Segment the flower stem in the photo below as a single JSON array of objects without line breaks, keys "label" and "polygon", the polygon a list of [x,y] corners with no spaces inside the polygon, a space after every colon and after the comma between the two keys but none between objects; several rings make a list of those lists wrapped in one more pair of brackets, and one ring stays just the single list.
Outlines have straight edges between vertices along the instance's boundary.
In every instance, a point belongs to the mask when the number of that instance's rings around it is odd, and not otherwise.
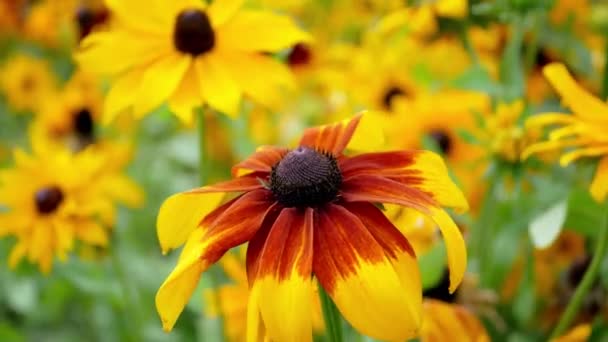
[{"label": "flower stem", "polygon": [[342,342],[343,338],[341,316],[335,305],[329,296],[325,291],[319,283],[319,290],[322,308],[326,329],[327,334],[330,342]]},{"label": "flower stem", "polygon": [[[197,109],[198,119],[199,153],[199,182],[202,187],[207,183],[208,170],[207,149],[205,130],[205,107],[201,107]],[[218,308],[218,316],[217,316],[219,328],[223,338],[225,337],[224,324],[224,318],[221,309],[221,299],[219,293],[219,285],[220,285],[218,273],[217,271],[212,269],[209,273],[210,281],[214,290],[214,295],[215,307]]]},{"label": "flower stem", "polygon": [[600,231],[595,251],[592,260],[574,294],[570,300],[557,325],[551,335],[551,339],[561,336],[569,327],[579,310],[586,295],[594,284],[599,272],[600,266],[606,252],[608,245],[608,215],[604,217],[604,221]]}]

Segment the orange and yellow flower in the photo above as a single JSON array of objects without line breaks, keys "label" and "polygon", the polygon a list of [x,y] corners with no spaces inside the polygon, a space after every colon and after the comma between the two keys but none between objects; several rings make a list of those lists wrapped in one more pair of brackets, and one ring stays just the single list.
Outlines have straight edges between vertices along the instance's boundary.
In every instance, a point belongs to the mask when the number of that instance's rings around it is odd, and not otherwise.
[{"label": "orange and yellow flower", "polygon": [[523,151],[522,158],[526,158],[533,154],[554,151],[564,152],[559,159],[560,165],[565,166],[583,157],[600,157],[595,175],[589,190],[594,199],[600,202],[604,200],[608,192],[608,104],[590,94],[576,83],[563,64],[551,63],[543,69],[545,76],[562,98],[563,103],[573,111],[574,115],[563,113],[543,113],[529,118],[526,123],[527,129],[539,129],[551,125],[559,126],[559,128],[552,130],[548,136],[548,140],[535,143]]},{"label": "orange and yellow flower", "polygon": [[[251,288],[248,307],[248,337],[254,340],[265,333],[274,341],[308,340],[312,338],[311,278],[313,274],[332,299],[346,320],[361,333],[384,340],[404,340],[418,335],[421,323],[422,291],[416,256],[409,242],[374,203],[391,203],[413,208],[427,215],[437,223],[445,239],[450,273],[450,291],[454,291],[461,282],[466,266],[466,248],[460,231],[442,205],[465,211],[468,205],[462,193],[453,183],[441,158],[432,152],[416,150],[359,154],[351,157],[344,154],[344,150],[365,150],[378,134],[371,126],[378,127],[365,116],[358,116],[350,120],[306,130],[297,148],[263,147],[233,168],[233,180],[176,194],[167,199],[161,207],[157,223],[157,232],[162,249],[166,252],[185,243],[177,265],[157,292],[156,304],[165,330],[171,330],[197,284],[202,273],[232,247],[249,242],[246,259],[248,280]],[[219,205],[225,193],[242,193],[223,204]]]},{"label": "orange and yellow flower", "polygon": [[242,9],[243,0],[216,0],[207,7],[203,1],[189,0],[159,2],[107,0],[107,4],[115,21],[108,31],[95,32],[84,39],[76,58],[83,67],[96,73],[112,76],[114,81],[105,102],[105,120],[110,121],[123,110],[132,108],[136,117],[141,117],[168,100],[169,107],[178,117],[187,123],[192,121],[193,109],[204,104],[232,116],[237,115],[243,94],[264,105],[270,106],[281,97],[281,90],[295,85],[288,68],[265,53],[278,51],[311,38],[287,18],[267,11]]}]

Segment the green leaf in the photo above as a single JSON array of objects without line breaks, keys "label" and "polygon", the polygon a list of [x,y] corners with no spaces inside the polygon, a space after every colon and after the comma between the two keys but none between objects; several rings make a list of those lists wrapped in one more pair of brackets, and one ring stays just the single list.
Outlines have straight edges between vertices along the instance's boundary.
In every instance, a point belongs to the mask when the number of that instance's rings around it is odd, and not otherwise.
[{"label": "green leaf", "polygon": [[568,204],[566,200],[564,200],[557,203],[533,218],[529,225],[529,232],[533,245],[537,248],[545,248],[553,243],[560,233],[565,221],[568,208]]},{"label": "green leaf", "polygon": [[423,289],[431,288],[438,284],[442,277],[446,268],[446,252],[443,243],[435,245],[430,251],[418,257],[418,262],[421,273],[422,283]]}]

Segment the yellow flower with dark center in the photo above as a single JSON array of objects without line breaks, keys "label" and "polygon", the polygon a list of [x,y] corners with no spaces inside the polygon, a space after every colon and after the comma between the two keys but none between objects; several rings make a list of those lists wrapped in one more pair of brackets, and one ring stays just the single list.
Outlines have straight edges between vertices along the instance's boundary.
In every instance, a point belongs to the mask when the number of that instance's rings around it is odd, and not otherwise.
[{"label": "yellow flower with dark center", "polygon": [[25,54],[18,54],[11,57],[2,67],[0,71],[0,88],[6,97],[8,103],[16,112],[33,111],[38,110],[48,98],[56,92],[56,87],[57,81],[48,64],[44,61]]},{"label": "yellow flower with dark center", "polygon": [[[234,283],[229,285],[224,285],[215,290],[210,289],[205,295],[207,314],[211,317],[216,317],[220,312],[225,323],[225,329],[229,341],[245,341],[247,328],[247,315],[248,297],[250,292],[248,284],[247,273],[245,266],[245,253],[245,249],[240,249],[238,255],[234,253],[226,253],[219,262],[225,272]],[[311,294],[312,308],[312,321],[313,331],[318,332],[322,332],[324,328],[320,302],[315,284],[313,283]],[[214,296],[219,296],[219,309],[215,302],[217,298]]]},{"label": "yellow flower with dark center", "polygon": [[15,150],[15,167],[0,171],[0,204],[7,209],[0,213],[0,236],[10,235],[17,237],[17,244],[13,247],[8,261],[11,268],[15,267],[23,257],[38,265],[43,274],[50,272],[55,255],[63,261],[74,247],[74,242],[78,240],[86,244],[104,247],[108,242],[109,229],[115,222],[115,201],[137,205],[141,202],[141,191],[131,180],[116,172],[106,170],[107,160],[91,149],[75,154],[70,151],[49,150],[43,145],[34,140],[33,145],[34,155],[29,155],[21,150]]},{"label": "yellow flower with dark center", "polygon": [[546,141],[538,142],[531,145],[522,153],[522,158],[526,158],[533,154],[554,151],[564,152],[558,160],[563,167],[583,157],[599,157],[600,159],[594,178],[590,186],[590,194],[599,202],[603,201],[608,193],[608,104],[590,94],[576,83],[563,64],[551,63],[543,69],[545,76],[562,98],[563,103],[573,111],[574,115],[563,113],[543,113],[529,118],[526,122],[526,127],[533,130],[552,125],[560,127],[551,131]]},{"label": "yellow flower with dark center", "polygon": [[67,147],[74,151],[79,151],[96,141],[98,137],[97,126],[101,118],[103,97],[95,81],[85,74],[77,73],[72,78],[57,95],[46,101],[31,125],[31,134],[49,145],[57,145],[61,148]]},{"label": "yellow flower with dark center", "polygon": [[[264,332],[274,341],[312,340],[311,275],[315,277],[333,300],[344,317],[353,327],[365,335],[384,340],[403,340],[417,336],[421,322],[422,289],[415,253],[407,240],[375,204],[390,203],[413,208],[429,216],[439,227],[445,239],[450,273],[450,292],[458,288],[466,268],[466,249],[461,232],[442,206],[466,210],[469,204],[450,178],[441,157],[432,152],[417,150],[371,153],[347,156],[343,150],[365,150],[379,139],[378,124],[365,116],[358,116],[350,120],[306,130],[297,148],[263,147],[233,168],[235,179],[173,195],[162,204],[157,221],[157,233],[164,252],[185,244],[177,265],[157,292],[156,304],[165,330],[171,330],[199,281],[201,274],[231,248],[249,241],[246,260],[248,278],[251,289],[248,307],[248,337],[253,341]],[[219,205],[224,193],[242,193],[226,203]]]},{"label": "yellow flower with dark center", "polygon": [[204,104],[232,116],[236,116],[243,93],[263,105],[271,105],[280,98],[282,89],[293,86],[293,80],[288,68],[264,53],[275,52],[311,38],[287,18],[267,11],[241,9],[243,0],[218,0],[207,6],[203,1],[188,0],[157,2],[108,0],[107,4],[113,15],[115,22],[108,31],[94,33],[84,39],[76,58],[85,69],[112,76],[115,80],[105,102],[104,121],[110,121],[121,111],[132,107],[136,117],[141,117],[168,100],[169,107],[179,118],[188,123],[192,121],[193,109]]}]

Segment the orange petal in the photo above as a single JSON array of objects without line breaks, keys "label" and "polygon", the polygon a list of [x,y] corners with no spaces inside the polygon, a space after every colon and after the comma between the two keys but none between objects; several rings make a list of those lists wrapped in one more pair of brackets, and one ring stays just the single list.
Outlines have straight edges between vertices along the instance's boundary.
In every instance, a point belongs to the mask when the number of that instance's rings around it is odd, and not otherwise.
[{"label": "orange petal", "polygon": [[322,126],[306,129],[300,141],[300,145],[314,148],[323,151],[329,152],[335,155],[340,155],[346,147],[351,139],[361,119],[362,115],[358,115],[350,120]]},{"label": "orange petal", "polygon": [[260,256],[254,287],[259,286],[260,296],[259,307],[268,336],[274,341],[312,341],[312,312],[310,295],[312,290],[310,280],[312,272],[313,244],[313,209],[309,208],[305,210],[294,208],[287,208],[282,210],[271,229]]},{"label": "orange petal", "polygon": [[596,169],[594,177],[589,189],[592,196],[597,202],[602,203],[606,197],[608,193],[608,156],[604,156],[599,162]]},{"label": "orange petal", "polygon": [[360,219],[341,206],[329,204],[315,216],[315,228],[313,271],[320,283],[331,297],[344,317],[356,329],[364,334],[377,339],[394,341],[411,339],[416,336],[421,323],[421,291],[415,284],[419,283],[418,269],[414,258],[408,253],[400,253],[399,259],[402,263],[396,264],[394,258],[388,256],[384,250]]},{"label": "orange petal", "polygon": [[289,150],[286,148],[271,146],[265,146],[258,148],[256,152],[243,161],[233,166],[232,171],[232,176],[240,176],[249,171],[255,171],[269,173],[274,165],[280,161]]},{"label": "orange petal", "polygon": [[462,192],[450,179],[448,170],[440,156],[430,151],[411,150],[409,151],[401,151],[363,154],[350,158],[345,158],[340,165],[344,178],[347,179],[354,176],[363,174],[384,176],[390,179],[419,190],[430,195],[438,204],[464,211],[468,209],[468,204]]}]

